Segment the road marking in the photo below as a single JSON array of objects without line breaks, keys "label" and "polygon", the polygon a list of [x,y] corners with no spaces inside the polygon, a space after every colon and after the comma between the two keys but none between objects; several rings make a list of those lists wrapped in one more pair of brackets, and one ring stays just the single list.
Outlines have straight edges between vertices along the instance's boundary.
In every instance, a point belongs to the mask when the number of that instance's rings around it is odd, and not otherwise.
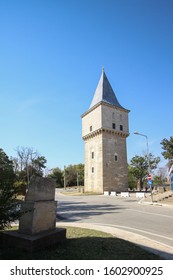
[{"label": "road marking", "polygon": [[149,215],[153,215],[165,217],[169,218],[173,218],[173,214],[172,216],[168,215],[153,213],[148,212],[137,210],[136,210],[128,208],[129,209],[125,209],[125,210],[137,212],[142,213]]},{"label": "road marking", "polygon": [[118,225],[106,224],[97,223],[98,225],[102,225],[111,227],[115,228],[114,227],[126,229],[135,231],[140,232],[151,235],[163,238],[169,240],[173,241],[173,238],[167,237],[163,235],[156,234],[151,232],[146,231],[135,228]]}]

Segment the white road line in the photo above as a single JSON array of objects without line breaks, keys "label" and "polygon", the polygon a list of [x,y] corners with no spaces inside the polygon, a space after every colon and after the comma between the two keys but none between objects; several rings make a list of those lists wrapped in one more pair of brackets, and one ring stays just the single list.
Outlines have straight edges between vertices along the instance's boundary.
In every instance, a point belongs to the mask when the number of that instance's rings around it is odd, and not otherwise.
[{"label": "white road line", "polygon": [[148,212],[137,210],[132,209],[129,208],[125,209],[125,210],[137,212],[149,215],[153,215],[160,216],[164,217],[171,218],[173,219],[173,214],[172,216],[168,215],[154,213]]},{"label": "white road line", "polygon": [[173,238],[167,237],[163,235],[156,234],[151,232],[142,230],[135,228],[129,227],[118,225],[107,224],[95,223],[96,224],[106,226],[113,227],[114,229],[114,227],[125,229],[127,230],[131,230],[147,234],[154,236],[160,237],[165,239],[173,241]]}]

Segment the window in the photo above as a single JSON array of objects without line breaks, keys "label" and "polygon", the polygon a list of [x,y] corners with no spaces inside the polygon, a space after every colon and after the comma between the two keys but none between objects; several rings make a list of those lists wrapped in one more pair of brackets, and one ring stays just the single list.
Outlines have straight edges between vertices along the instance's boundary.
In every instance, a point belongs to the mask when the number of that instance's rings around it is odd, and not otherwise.
[{"label": "window", "polygon": [[113,111],[112,115],[112,119],[115,119],[115,113]]},{"label": "window", "polygon": [[114,123],[112,123],[112,129],[116,129],[116,124]]},{"label": "window", "polygon": [[94,173],[94,167],[92,167],[92,173]]},{"label": "window", "polygon": [[115,154],[114,158],[116,162],[118,159],[118,158],[116,154]]},{"label": "window", "polygon": [[120,125],[120,130],[123,131],[123,125]]},{"label": "window", "polygon": [[94,159],[94,152],[91,153],[92,159]]},{"label": "window", "polygon": [[92,126],[90,126],[90,133],[92,130]]},{"label": "window", "polygon": [[120,114],[120,115],[119,118],[120,116],[120,121],[122,121],[122,114]]}]

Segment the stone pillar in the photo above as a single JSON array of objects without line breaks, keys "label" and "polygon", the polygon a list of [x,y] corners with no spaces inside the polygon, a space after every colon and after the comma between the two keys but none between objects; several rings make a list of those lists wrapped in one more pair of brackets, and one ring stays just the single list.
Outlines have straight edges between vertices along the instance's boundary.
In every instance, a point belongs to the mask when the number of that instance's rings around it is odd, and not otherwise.
[{"label": "stone pillar", "polygon": [[19,232],[21,233],[33,235],[45,231],[55,229],[56,223],[56,213],[57,203],[54,199],[55,195],[55,183],[52,179],[39,177],[33,177],[31,180],[28,191],[27,191],[24,202],[21,209],[25,213],[21,217],[19,221]]},{"label": "stone pillar", "polygon": [[53,179],[37,177],[32,177],[28,190],[25,197],[25,200],[22,204],[21,209],[23,213],[19,221],[19,230],[4,231],[3,234],[3,243],[2,241],[4,247],[16,247],[31,252],[45,248],[51,246],[55,246],[66,239],[66,229],[62,228],[56,228],[56,214],[57,202],[54,200],[55,196],[55,183]]}]

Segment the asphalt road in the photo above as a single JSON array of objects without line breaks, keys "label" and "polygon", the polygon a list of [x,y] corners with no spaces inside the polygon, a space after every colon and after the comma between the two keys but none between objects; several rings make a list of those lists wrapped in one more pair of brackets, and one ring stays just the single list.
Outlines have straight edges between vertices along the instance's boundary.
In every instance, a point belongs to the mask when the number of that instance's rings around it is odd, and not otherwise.
[{"label": "asphalt road", "polygon": [[99,195],[81,196],[61,195],[60,190],[56,190],[56,199],[58,202],[57,217],[57,221],[64,222],[68,222],[87,223],[96,225],[113,227],[143,236],[171,247],[173,248],[173,207],[150,205],[138,202],[141,200],[133,196],[127,198]]}]

